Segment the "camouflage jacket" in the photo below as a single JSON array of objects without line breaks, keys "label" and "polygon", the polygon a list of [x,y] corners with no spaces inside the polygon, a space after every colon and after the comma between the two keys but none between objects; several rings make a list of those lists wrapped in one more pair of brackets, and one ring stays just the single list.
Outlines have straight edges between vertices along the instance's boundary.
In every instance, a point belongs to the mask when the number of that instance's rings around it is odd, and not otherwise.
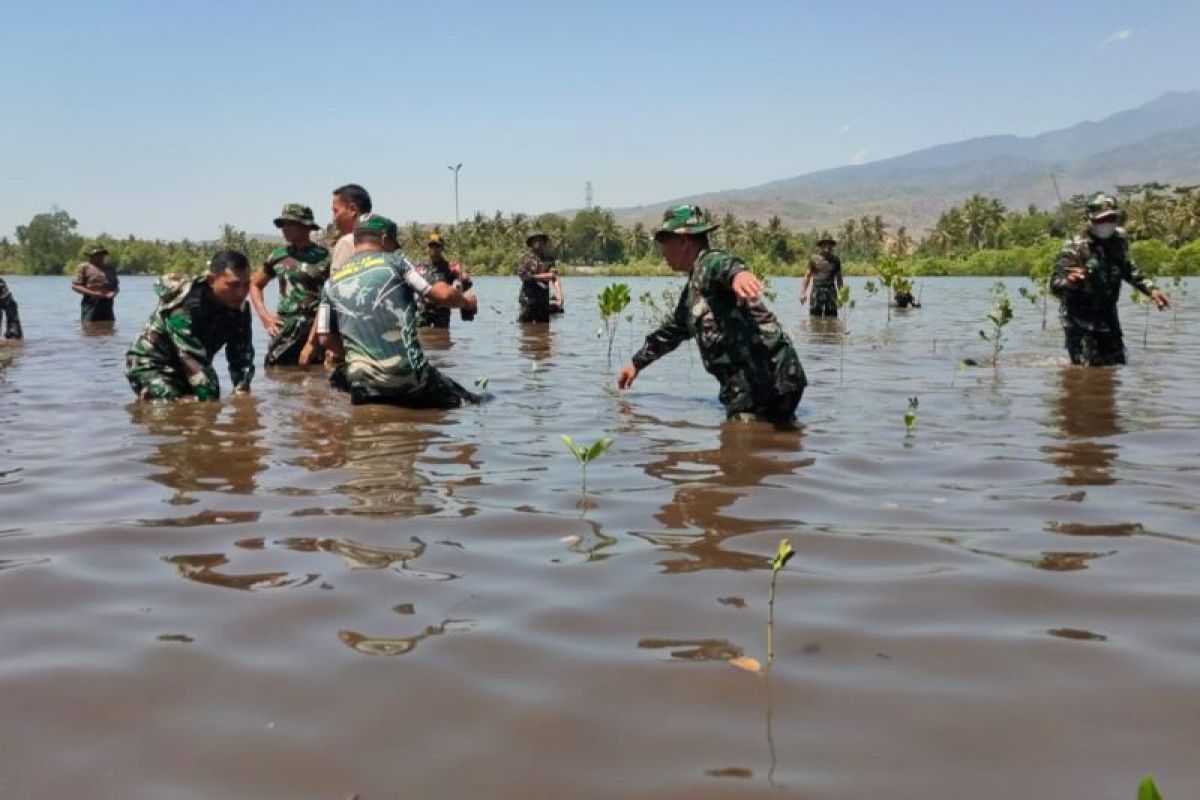
[{"label": "camouflage jacket", "polygon": [[550,284],[532,279],[533,275],[547,272],[555,268],[555,259],[545,256],[539,257],[531,250],[527,250],[517,265],[517,274],[522,282],[519,300],[521,310],[549,308],[550,304]]},{"label": "camouflage jacket", "polygon": [[0,278],[0,321],[4,321],[4,338],[11,339],[19,339],[24,338],[18,314],[18,306],[5,281]]},{"label": "camouflage jacket", "polygon": [[[428,303],[423,296],[417,298],[418,314],[418,326],[423,327],[431,327],[444,328],[449,327],[451,316],[451,308]],[[414,268],[420,276],[431,286],[438,283],[453,284],[457,278],[452,269],[449,261],[443,258],[437,261],[423,261]]]},{"label": "camouflage jacket", "polygon": [[798,357],[777,319],[760,301],[750,304],[740,303],[732,288],[733,277],[747,269],[741,261],[721,251],[708,250],[701,253],[691,271],[671,320],[664,323],[647,337],[643,346],[631,359],[635,367],[641,370],[674,349],[685,340],[695,337],[704,368],[721,382],[720,400],[731,413],[752,410],[778,395],[802,390],[806,382]]},{"label": "camouflage jacket", "polygon": [[219,381],[211,363],[216,354],[224,346],[231,380],[235,389],[248,389],[255,371],[250,309],[246,304],[239,310],[228,309],[216,301],[205,277],[163,276],[154,285],[160,301],[126,355],[132,369],[151,370],[159,366],[182,373],[192,392],[199,400],[213,400],[219,397]]},{"label": "camouflage jacket", "polygon": [[351,386],[371,394],[402,394],[420,387],[426,375],[428,364],[416,332],[416,299],[428,292],[429,286],[405,257],[397,252],[367,251],[355,254],[342,268],[333,272],[323,291],[322,312],[318,317],[328,329],[319,332],[339,335],[345,349],[346,377]]},{"label": "camouflage jacket", "polygon": [[[1149,295],[1155,286],[1130,259],[1129,241],[1123,230],[1119,229],[1111,238],[1104,240],[1085,234],[1065,242],[1056,260],[1050,281],[1050,289],[1061,301],[1060,315],[1065,326],[1098,331],[1120,331],[1117,309],[1122,281],[1127,282],[1137,290]],[[1087,274],[1084,284],[1072,289],[1067,282],[1067,271],[1074,266],[1084,267]]]},{"label": "camouflage jacket", "polygon": [[280,295],[277,312],[280,317],[314,314],[319,303],[322,288],[329,274],[329,250],[319,245],[312,243],[300,249],[287,246],[273,249],[263,265],[263,270],[270,278],[279,280]]},{"label": "camouflage jacket", "polygon": [[812,274],[812,284],[814,288],[834,286],[841,274],[842,266],[839,257],[833,254],[826,256],[819,252],[810,257],[808,267]]}]

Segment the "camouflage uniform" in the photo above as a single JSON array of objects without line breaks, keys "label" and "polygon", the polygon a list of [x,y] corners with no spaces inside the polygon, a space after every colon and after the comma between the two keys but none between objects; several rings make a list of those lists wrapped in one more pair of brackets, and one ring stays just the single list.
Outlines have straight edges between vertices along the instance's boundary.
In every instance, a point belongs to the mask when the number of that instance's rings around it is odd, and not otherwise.
[{"label": "camouflage uniform", "polygon": [[4,280],[0,278],[0,320],[5,321],[4,338],[9,339],[23,339],[23,334],[18,313],[18,306],[12,294]]},{"label": "camouflage uniform", "polygon": [[169,400],[192,394],[200,401],[217,400],[220,393],[218,378],[211,364],[215,354],[224,346],[234,390],[248,390],[254,373],[254,352],[251,337],[251,315],[248,305],[234,311],[216,302],[205,277],[169,276],[159,279],[154,286],[160,301],[140,334],[126,354],[126,375],[135,393],[142,399]]},{"label": "camouflage uniform", "polygon": [[[451,308],[426,302],[423,295],[419,295],[417,299],[418,317],[418,327],[449,328],[451,319]],[[457,278],[452,269],[449,261],[443,258],[420,262],[415,268],[418,274],[431,286],[438,283],[454,284]]]},{"label": "camouflage uniform", "polygon": [[[1066,347],[1072,363],[1093,366],[1113,365],[1127,363],[1117,305],[1123,280],[1148,296],[1156,286],[1135,265],[1129,256],[1129,241],[1124,231],[1119,230],[1106,241],[1088,234],[1066,241],[1056,261],[1050,283],[1051,289],[1061,302],[1060,317],[1064,331]],[[1067,270],[1074,266],[1083,266],[1088,274],[1085,281],[1079,288],[1070,288],[1067,282]]]},{"label": "camouflage uniform", "polygon": [[468,402],[478,402],[479,398],[442,374],[426,360],[416,333],[416,298],[428,292],[429,285],[402,254],[377,251],[359,252],[329,278],[323,290],[318,332],[340,335],[345,351],[345,362],[330,379],[334,385],[349,392],[353,403],[388,403],[417,408],[453,408]]},{"label": "camouflage uniform", "polygon": [[518,320],[523,323],[534,322],[549,322],[551,311],[549,284],[532,279],[532,275],[548,272],[555,268],[555,259],[545,255],[539,257],[531,248],[526,250],[517,267],[517,274],[522,283],[519,299],[520,310]]},{"label": "camouflage uniform", "polygon": [[311,243],[301,249],[288,246],[274,248],[262,266],[268,278],[279,280],[280,294],[277,311],[282,323],[276,336],[272,338],[264,362],[266,366],[299,364],[299,355],[308,338],[320,300],[322,288],[329,274],[329,250],[319,245]]},{"label": "camouflage uniform", "polygon": [[707,250],[701,253],[691,271],[672,318],[647,337],[644,345],[632,358],[633,365],[640,371],[690,338],[695,337],[705,369],[721,383],[720,399],[730,417],[749,413],[767,420],[791,420],[806,385],[806,378],[798,357],[788,337],[774,315],[760,302],[741,304],[731,288],[734,277],[747,269],[742,262],[719,250]]},{"label": "camouflage uniform", "polygon": [[[115,268],[107,263],[99,267],[89,262],[83,262],[78,266],[72,283],[96,291],[119,291],[119,279]],[[114,321],[114,300],[107,298],[98,298],[85,294],[81,298],[81,323],[105,321]]]},{"label": "camouflage uniform", "polygon": [[837,317],[837,298],[838,290],[837,283],[841,276],[841,259],[835,254],[824,254],[819,252],[810,257],[808,266],[812,273],[812,291],[810,301],[810,316]]}]

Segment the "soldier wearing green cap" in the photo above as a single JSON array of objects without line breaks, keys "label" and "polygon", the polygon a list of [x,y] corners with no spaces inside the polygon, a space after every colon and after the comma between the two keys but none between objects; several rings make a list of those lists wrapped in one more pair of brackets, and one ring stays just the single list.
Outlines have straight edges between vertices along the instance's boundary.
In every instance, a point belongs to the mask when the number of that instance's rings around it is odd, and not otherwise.
[{"label": "soldier wearing green cap", "polygon": [[92,322],[111,321],[115,319],[113,306],[115,297],[120,291],[116,268],[106,262],[107,250],[103,245],[91,245],[84,250],[87,260],[78,266],[71,286],[72,290],[81,295],[81,322],[86,323]]},{"label": "soldier wearing green cap", "polygon": [[[441,283],[453,286],[468,294],[474,284],[470,275],[461,265],[449,262],[444,255],[445,243],[441,234],[436,231],[430,234],[427,243],[428,257],[416,265],[417,272],[431,285]],[[418,297],[418,327],[429,328],[450,328],[451,310],[446,306],[428,302],[422,297]],[[473,320],[473,312],[462,309],[461,314],[464,321]]]},{"label": "soldier wearing green cap", "polygon": [[221,250],[214,254],[204,275],[197,277],[173,275],[160,278],[155,285],[158,303],[141,333],[126,354],[126,376],[137,397],[145,400],[166,401],[189,397],[202,401],[218,400],[220,392],[219,381],[213,365],[215,354],[224,348],[235,393],[248,392],[255,371],[250,311],[245,302],[251,281],[249,260],[236,250]]},{"label": "soldier wearing green cap", "polygon": [[[286,204],[274,223],[281,231],[286,244],[273,249],[251,281],[250,294],[251,302],[271,340],[264,362],[266,366],[279,365],[296,365],[309,337],[324,283],[329,273],[329,250],[311,241],[312,232],[319,229],[311,208],[300,204]],[[272,280],[277,280],[280,294],[276,314],[270,313],[264,298],[264,290]],[[324,356],[318,351],[309,356],[319,360]]]},{"label": "soldier wearing green cap", "polygon": [[802,305],[808,302],[811,316],[837,317],[837,295],[843,284],[841,259],[833,252],[837,242],[831,237],[825,234],[817,243],[818,250],[809,260],[806,274],[802,282],[800,300]]},{"label": "soldier wearing green cap", "polygon": [[[526,240],[527,249],[516,267],[517,274],[522,283],[519,298],[519,322],[526,323],[537,322],[542,323],[549,322],[551,314],[550,287],[558,284],[558,276],[553,256],[549,253],[549,235],[542,231],[536,231],[528,236]],[[560,291],[556,291],[556,296],[561,298]]]},{"label": "soldier wearing green cap", "polygon": [[9,288],[4,280],[0,278],[0,321],[4,322],[4,339],[23,339],[23,333],[18,313],[18,306]]},{"label": "soldier wearing green cap", "polygon": [[1067,241],[1058,255],[1050,282],[1051,291],[1061,300],[1060,317],[1064,331],[1066,347],[1072,364],[1092,366],[1106,366],[1126,363],[1126,355],[1117,307],[1122,280],[1152,299],[1159,311],[1169,307],[1169,299],[1139,269],[1130,257],[1128,236],[1118,226],[1120,215],[1116,200],[1102,193],[1096,193],[1086,203],[1087,230],[1081,235]]},{"label": "soldier wearing green cap", "polygon": [[668,210],[654,237],[671,269],[689,275],[672,318],[648,336],[644,344],[617,376],[620,389],[629,388],[641,371],[688,339],[695,337],[705,369],[720,382],[720,398],[730,418],[753,418],[782,423],[792,419],[807,381],[796,351],[775,316],[761,303],[762,284],[737,258],[709,246],[708,233],[716,227],[698,206],[683,205]]},{"label": "soldier wearing green cap", "polygon": [[426,360],[417,333],[417,297],[445,306],[474,309],[474,301],[449,283],[429,284],[398,250],[396,223],[375,213],[359,217],[354,230],[354,254],[341,268],[334,271],[324,287],[316,328],[321,343],[335,358],[344,359],[330,379],[336,387],[349,392],[352,403],[385,403],[417,408],[452,408],[481,399],[441,373]]}]

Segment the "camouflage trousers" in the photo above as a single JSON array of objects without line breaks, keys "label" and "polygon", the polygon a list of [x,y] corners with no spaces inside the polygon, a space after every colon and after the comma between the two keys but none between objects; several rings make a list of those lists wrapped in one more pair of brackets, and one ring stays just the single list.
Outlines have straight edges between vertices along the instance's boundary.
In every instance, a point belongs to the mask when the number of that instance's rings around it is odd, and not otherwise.
[{"label": "camouflage trousers", "polygon": [[721,383],[720,400],[725,407],[728,418],[744,419],[749,416],[766,421],[788,421],[793,419],[807,382],[800,360],[789,340],[783,337],[768,346],[767,342],[753,347],[736,367],[723,374],[712,373]]},{"label": "camouflage trousers", "polygon": [[837,317],[837,288],[831,284],[823,286],[813,286],[810,302],[810,316]]},{"label": "camouflage trousers", "polygon": [[430,365],[426,369],[425,374],[416,386],[403,390],[382,390],[363,384],[352,384],[347,378],[343,363],[330,376],[330,382],[333,387],[350,394],[352,404],[388,404],[417,409],[449,409],[482,402],[485,398],[471,392]]},{"label": "camouflage trousers", "polygon": [[1126,363],[1126,354],[1122,332],[1119,328],[1115,330],[1101,331],[1075,326],[1064,326],[1066,347],[1072,364],[1088,366],[1103,366],[1122,365]]},{"label": "camouflage trousers", "polygon": [[[282,317],[282,324],[276,336],[271,339],[264,361],[264,366],[295,366],[299,364],[299,356],[307,341],[315,318],[315,314],[298,314]],[[314,348],[312,363],[319,363],[323,358],[323,349],[318,346]]]},{"label": "camouflage trousers", "polygon": [[81,323],[111,321],[115,320],[113,300],[84,296],[81,301]]},{"label": "camouflage trousers", "polygon": [[126,362],[126,376],[135,394],[142,400],[163,401],[175,400],[193,394],[186,379],[181,371],[170,366],[140,358],[133,354],[128,354]]}]

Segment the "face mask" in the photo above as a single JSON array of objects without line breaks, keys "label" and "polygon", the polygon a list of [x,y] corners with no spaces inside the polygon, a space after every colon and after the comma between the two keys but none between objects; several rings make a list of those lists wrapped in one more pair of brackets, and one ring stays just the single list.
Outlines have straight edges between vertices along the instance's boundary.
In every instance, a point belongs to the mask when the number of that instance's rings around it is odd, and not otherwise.
[{"label": "face mask", "polygon": [[1090,232],[1096,237],[1102,239],[1107,239],[1113,236],[1117,227],[1115,223],[1094,223],[1090,225]]}]

